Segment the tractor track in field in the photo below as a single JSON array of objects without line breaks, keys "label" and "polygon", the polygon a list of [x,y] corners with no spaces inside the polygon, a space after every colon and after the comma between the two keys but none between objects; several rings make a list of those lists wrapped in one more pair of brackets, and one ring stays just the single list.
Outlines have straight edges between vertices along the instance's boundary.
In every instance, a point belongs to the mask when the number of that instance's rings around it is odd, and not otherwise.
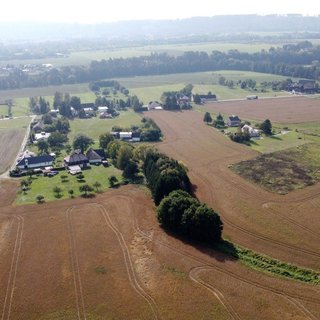
[{"label": "tractor track in field", "polygon": [[[208,268],[217,271],[254,287],[265,290],[274,294],[281,296],[292,304],[310,320],[314,320],[315,318],[309,310],[304,306],[297,299],[313,303],[320,305],[320,299],[315,299],[311,297],[289,293],[282,290],[265,285],[255,281],[250,280],[228,270],[222,268],[212,263],[212,260],[200,258],[183,250],[179,249],[160,240],[157,240],[140,229],[137,220],[133,201],[130,197],[124,196],[116,196],[113,198],[118,198],[122,200],[126,200],[129,204],[128,209],[132,216],[134,229],[138,234],[144,238],[167,248],[186,258],[188,258],[201,264],[200,266],[194,267],[202,269]],[[213,290],[214,294],[225,308],[233,319],[239,319],[240,317],[235,311],[221,292],[207,283],[202,283],[206,289],[210,289]],[[193,272],[190,278],[192,281],[196,280],[201,281],[194,276]],[[192,273],[193,268],[188,272]]]},{"label": "tractor track in field", "polygon": [[65,214],[66,216],[67,231],[68,231],[70,251],[70,256],[73,278],[74,288],[75,292],[76,302],[77,316],[78,320],[86,319],[85,307],[83,290],[80,270],[75,237],[74,232],[74,227],[72,221],[72,212],[75,207],[74,206],[68,209],[67,209]]},{"label": "tractor track in field", "polygon": [[14,243],[12,256],[9,273],[5,296],[3,304],[3,308],[1,318],[1,320],[8,320],[10,319],[14,295],[16,288],[16,281],[22,244],[22,240],[24,228],[24,217],[18,215],[13,218],[17,221],[17,227],[15,241]]}]

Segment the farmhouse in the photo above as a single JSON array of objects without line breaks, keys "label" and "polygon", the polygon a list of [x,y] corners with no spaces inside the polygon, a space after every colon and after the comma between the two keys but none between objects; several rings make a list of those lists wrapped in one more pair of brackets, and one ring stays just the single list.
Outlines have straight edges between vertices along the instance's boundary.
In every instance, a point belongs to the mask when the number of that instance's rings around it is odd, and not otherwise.
[{"label": "farmhouse", "polygon": [[81,168],[85,168],[89,162],[89,159],[83,154],[79,151],[75,151],[74,153],[64,158],[64,162],[66,167],[75,166],[77,165],[81,167]]},{"label": "farmhouse", "polygon": [[113,118],[111,114],[107,112],[102,112],[101,114],[100,112],[99,118],[102,119],[112,119]]},{"label": "farmhouse", "polygon": [[[203,104],[207,102],[212,102],[217,101],[217,98],[215,94],[202,94],[197,95],[199,96],[201,103],[202,104]],[[195,95],[193,95],[193,100],[194,102]]]},{"label": "farmhouse", "polygon": [[21,169],[19,170],[24,170],[40,168],[48,167],[52,166],[53,161],[53,157],[49,155],[44,155],[40,156],[30,157],[25,157],[17,163],[17,168]]},{"label": "farmhouse", "polygon": [[149,102],[149,103],[147,107],[148,107],[148,110],[152,110],[158,108],[156,107],[161,107],[161,103],[160,105],[157,101],[153,101]]},{"label": "farmhouse", "polygon": [[257,129],[255,129],[250,126],[246,124],[241,128],[241,131],[244,133],[249,133],[250,137],[259,137],[260,135],[260,131]]},{"label": "farmhouse", "polygon": [[106,106],[99,106],[98,109],[99,112],[107,112],[109,108]]},{"label": "farmhouse", "polygon": [[132,132],[119,132],[119,138],[122,140],[128,140],[132,138]]},{"label": "farmhouse", "polygon": [[316,86],[316,82],[317,81],[313,80],[302,79],[297,82],[293,82],[288,85],[287,90],[292,92],[296,92],[312,94],[318,92],[318,88]]},{"label": "farmhouse", "polygon": [[95,150],[91,148],[87,151],[86,156],[88,159],[90,164],[97,164],[102,163],[102,162],[105,158],[105,154],[103,149],[101,149]]},{"label": "farmhouse", "polygon": [[49,138],[50,134],[51,133],[47,133],[43,131],[40,133],[36,133],[35,136],[35,141],[38,142],[40,140],[47,140]]},{"label": "farmhouse", "polygon": [[238,127],[240,125],[241,121],[238,116],[234,115],[230,116],[228,119],[228,123],[227,121],[228,126],[233,127]]},{"label": "farmhouse", "polygon": [[44,125],[43,121],[41,120],[42,121],[38,121],[32,128],[34,132],[39,132],[43,131]]}]

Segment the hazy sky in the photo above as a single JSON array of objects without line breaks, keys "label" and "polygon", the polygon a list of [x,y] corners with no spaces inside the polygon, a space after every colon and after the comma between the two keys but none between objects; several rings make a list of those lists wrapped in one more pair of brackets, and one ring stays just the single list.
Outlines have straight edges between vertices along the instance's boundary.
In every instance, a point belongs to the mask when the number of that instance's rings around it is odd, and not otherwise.
[{"label": "hazy sky", "polygon": [[259,0],[196,0],[198,1],[179,0],[104,0],[2,0],[0,10],[0,21],[47,21],[92,23],[97,22],[106,22],[122,20],[153,19],[178,19],[196,16],[209,16],[225,14],[249,14],[298,13],[306,15],[320,15],[320,1],[316,0],[291,0],[287,1],[283,0],[267,0],[263,1]]}]

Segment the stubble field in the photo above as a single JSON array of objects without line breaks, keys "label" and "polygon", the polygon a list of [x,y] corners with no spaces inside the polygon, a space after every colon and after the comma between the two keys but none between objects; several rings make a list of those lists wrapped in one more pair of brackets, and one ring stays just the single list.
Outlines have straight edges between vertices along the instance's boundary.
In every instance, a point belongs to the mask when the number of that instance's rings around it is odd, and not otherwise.
[{"label": "stubble field", "polygon": [[[0,224],[0,313],[3,319],[189,319],[315,319],[319,316],[319,287],[275,278],[248,269],[224,254],[179,240],[164,232],[157,224],[151,199],[139,188],[129,186],[103,194],[92,200],[78,199],[45,204],[11,208],[8,201],[1,209]],[[14,185],[5,194],[6,199],[14,198]]]},{"label": "stubble field", "polygon": [[303,123],[307,122],[320,121],[320,100],[304,97],[295,96],[287,98],[263,99],[253,100],[233,101],[217,102],[205,105],[205,110],[209,112],[219,112],[231,115],[237,115],[241,118],[248,119],[263,120],[268,119],[272,122],[276,122],[285,124],[296,123]]},{"label": "stubble field", "polygon": [[[231,257],[195,243],[189,243],[163,231],[157,223],[154,206],[150,197],[142,188],[127,186],[98,195],[92,199],[73,199],[36,205],[13,206],[18,184],[11,181],[0,181],[0,314],[3,319],[39,319],[43,320],[62,319],[231,319],[277,319],[314,320],[320,318],[320,287],[276,277],[250,269]],[[162,130],[165,138],[157,147],[162,151],[187,165],[196,196],[219,212],[224,223],[224,235],[233,242],[284,261],[319,270],[320,266],[320,253],[319,184],[281,196],[266,191],[235,174],[227,166],[233,163],[254,158],[259,154],[244,146],[232,142],[219,132],[203,123],[203,114],[192,111],[179,112],[151,111],[147,116],[153,118]]]}]

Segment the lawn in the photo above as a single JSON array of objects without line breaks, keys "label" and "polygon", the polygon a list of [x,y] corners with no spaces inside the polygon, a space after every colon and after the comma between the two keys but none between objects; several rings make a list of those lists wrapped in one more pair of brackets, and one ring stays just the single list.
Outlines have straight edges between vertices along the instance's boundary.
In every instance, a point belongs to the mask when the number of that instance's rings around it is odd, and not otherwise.
[{"label": "lawn", "polygon": [[74,138],[77,134],[84,134],[88,136],[96,141],[98,141],[100,134],[110,132],[113,126],[119,126],[125,128],[129,128],[133,125],[141,125],[141,116],[133,111],[131,108],[126,111],[121,111],[119,116],[112,119],[100,119],[96,117],[89,119],[75,119],[70,121],[70,125],[71,129],[70,133],[68,134],[69,142],[71,145]]},{"label": "lawn", "polygon": [[[83,173],[85,182],[78,182],[76,176],[69,174],[65,171],[60,171],[55,177],[33,176],[32,179],[32,183],[29,190],[24,194],[21,190],[18,194],[16,201],[17,204],[25,204],[36,203],[36,195],[43,195],[46,202],[47,201],[53,201],[59,199],[64,199],[71,198],[67,190],[74,190],[74,197],[80,196],[79,187],[84,184],[88,184],[91,186],[96,182],[100,182],[101,188],[97,191],[101,192],[107,190],[109,186],[108,176],[115,175],[119,181],[122,181],[121,171],[112,166],[108,167],[101,166],[92,166],[91,169],[83,170]],[[52,189],[57,186],[62,189],[61,198],[54,197],[56,196]],[[66,182],[62,182],[61,176],[66,174],[68,178]]]},{"label": "lawn", "polygon": [[29,124],[31,120],[31,118],[25,117],[26,118],[10,119],[0,120],[0,130],[11,129],[19,129],[21,128],[26,129]]}]

